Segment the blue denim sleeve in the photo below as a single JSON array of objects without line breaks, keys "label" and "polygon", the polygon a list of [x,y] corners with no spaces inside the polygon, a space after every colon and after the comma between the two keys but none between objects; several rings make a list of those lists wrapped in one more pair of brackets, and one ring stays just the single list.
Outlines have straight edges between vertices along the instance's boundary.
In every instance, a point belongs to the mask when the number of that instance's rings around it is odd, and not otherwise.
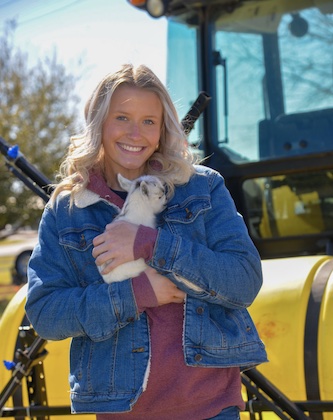
[{"label": "blue denim sleeve", "polygon": [[[209,209],[202,215],[204,219],[202,223],[185,223],[180,226],[168,228],[167,226],[160,227],[155,245],[153,258],[150,265],[176,283],[178,287],[194,297],[216,304],[231,308],[242,308],[247,307],[251,304],[261,288],[262,282],[262,274],[260,257],[249,235],[243,218],[237,211],[232,198],[224,183],[224,178],[214,172],[207,176],[206,182],[209,186],[210,204]],[[188,182],[189,195],[198,188],[190,183],[195,181]],[[197,241],[193,238],[202,238],[204,234],[205,241]],[[192,229],[199,229],[194,234]]]},{"label": "blue denim sleeve", "polygon": [[44,211],[39,230],[39,242],[33,252],[28,269],[28,289],[26,307],[27,316],[38,334],[45,339],[58,340],[64,339],[69,337],[88,336],[91,340],[100,341],[108,339],[119,329],[125,326],[139,316],[130,280],[110,285],[100,281],[95,281],[82,287],[67,261],[57,235],[56,222],[53,212],[48,208]]}]

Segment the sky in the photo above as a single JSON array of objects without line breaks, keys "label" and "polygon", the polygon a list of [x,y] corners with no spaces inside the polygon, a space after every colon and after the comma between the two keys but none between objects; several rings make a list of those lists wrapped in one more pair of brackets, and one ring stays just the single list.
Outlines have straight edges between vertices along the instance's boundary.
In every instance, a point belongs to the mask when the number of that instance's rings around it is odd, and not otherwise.
[{"label": "sky", "polygon": [[150,67],[165,84],[166,80],[166,33],[167,23],[165,18],[154,19],[145,12],[132,7],[126,0],[45,0],[0,0],[0,29],[2,33],[6,20],[15,19],[17,26],[15,33],[15,45],[29,55],[29,62],[35,64],[38,58],[45,56],[51,56],[56,48],[58,61],[66,66],[67,72],[78,75],[82,78],[77,84],[77,92],[80,98],[79,111],[83,112],[84,103],[101,78],[110,72],[117,70],[121,64],[130,62],[134,64],[144,63]]}]

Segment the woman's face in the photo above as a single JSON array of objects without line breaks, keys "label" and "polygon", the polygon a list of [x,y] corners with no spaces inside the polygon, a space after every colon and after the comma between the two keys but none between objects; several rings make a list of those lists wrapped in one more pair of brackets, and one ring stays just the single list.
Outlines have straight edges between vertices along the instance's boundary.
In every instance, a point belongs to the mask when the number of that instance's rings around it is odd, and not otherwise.
[{"label": "woman's face", "polygon": [[161,102],[156,94],[150,91],[139,88],[124,85],[117,88],[113,94],[108,115],[106,120],[103,125],[102,140],[104,148],[105,160],[105,174],[109,185],[115,189],[119,189],[117,178],[117,174],[120,173],[128,179],[134,179],[143,174],[146,162],[158,147],[163,119],[163,108]]}]

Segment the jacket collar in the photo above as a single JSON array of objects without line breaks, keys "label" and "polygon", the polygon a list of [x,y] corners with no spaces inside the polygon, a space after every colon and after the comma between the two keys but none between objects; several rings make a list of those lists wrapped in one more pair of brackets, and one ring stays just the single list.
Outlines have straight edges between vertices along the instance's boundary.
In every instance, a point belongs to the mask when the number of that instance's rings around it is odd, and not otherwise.
[{"label": "jacket collar", "polygon": [[86,188],[82,190],[75,194],[74,198],[74,202],[77,207],[82,208],[92,205],[100,201],[107,201],[118,208],[122,208],[125,201],[109,188],[104,178],[101,174],[95,173],[90,173],[89,178],[89,182]]}]

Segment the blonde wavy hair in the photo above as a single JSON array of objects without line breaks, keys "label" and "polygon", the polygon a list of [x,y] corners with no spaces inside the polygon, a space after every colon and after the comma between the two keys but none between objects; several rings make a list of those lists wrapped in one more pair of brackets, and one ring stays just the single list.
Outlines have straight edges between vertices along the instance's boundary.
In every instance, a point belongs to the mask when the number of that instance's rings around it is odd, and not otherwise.
[{"label": "blonde wavy hair", "polygon": [[71,191],[71,202],[75,194],[86,187],[89,181],[89,173],[93,171],[104,175],[104,152],[102,140],[102,132],[103,124],[107,117],[113,93],[121,85],[131,86],[148,90],[155,93],[160,100],[163,108],[163,123],[158,150],[147,160],[145,173],[158,176],[168,185],[169,193],[173,194],[174,186],[186,183],[194,172],[193,157],[187,146],[187,139],[168,91],[152,70],[142,64],[136,67],[130,64],[125,64],[115,73],[106,75],[98,85],[86,103],[85,110],[86,128],[82,134],[71,137],[67,155],[60,166],[59,175],[60,180],[52,195],[52,202],[63,191]]}]

